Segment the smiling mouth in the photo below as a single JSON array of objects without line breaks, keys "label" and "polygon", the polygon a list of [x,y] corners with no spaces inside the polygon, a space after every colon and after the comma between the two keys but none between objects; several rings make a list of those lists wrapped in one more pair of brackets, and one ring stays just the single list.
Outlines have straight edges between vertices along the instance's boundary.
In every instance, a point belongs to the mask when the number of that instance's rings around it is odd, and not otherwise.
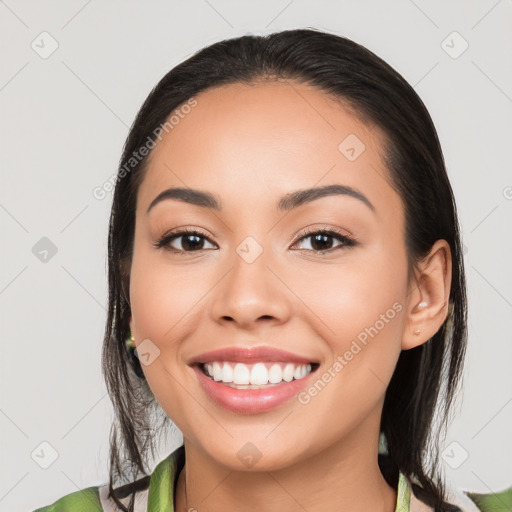
[{"label": "smiling mouth", "polygon": [[229,387],[237,389],[259,389],[277,386],[296,380],[302,379],[317,369],[319,365],[318,363],[300,364],[288,362],[257,362],[250,364],[231,361],[213,361],[206,363],[199,363],[198,366],[204,375],[214,381]]}]

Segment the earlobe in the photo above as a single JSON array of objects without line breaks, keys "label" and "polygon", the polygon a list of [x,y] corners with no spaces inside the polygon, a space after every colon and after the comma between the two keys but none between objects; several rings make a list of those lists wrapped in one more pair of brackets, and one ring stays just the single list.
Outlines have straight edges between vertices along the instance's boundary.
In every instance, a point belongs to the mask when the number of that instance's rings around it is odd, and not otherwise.
[{"label": "earlobe", "polygon": [[449,297],[451,285],[451,252],[448,243],[444,240],[438,240],[432,247],[427,256],[418,262],[413,281],[410,286],[407,314],[407,320],[404,325],[404,330],[402,338],[402,349],[407,350],[425,343],[438,331],[446,319],[448,314]]}]

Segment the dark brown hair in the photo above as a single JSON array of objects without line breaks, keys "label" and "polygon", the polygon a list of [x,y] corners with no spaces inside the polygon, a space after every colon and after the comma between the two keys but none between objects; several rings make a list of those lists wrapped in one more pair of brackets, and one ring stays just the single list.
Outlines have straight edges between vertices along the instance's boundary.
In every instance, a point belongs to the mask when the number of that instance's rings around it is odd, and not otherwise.
[{"label": "dark brown hair", "polygon": [[[425,106],[414,90],[400,74],[369,50],[347,38],[313,29],[295,29],[263,36],[247,35],[218,42],[199,51],[166,74],[151,92],[140,109],[127,137],[120,163],[111,212],[108,243],[109,306],[102,357],[103,372],[116,415],[111,434],[110,477],[109,487],[112,497],[122,497],[113,486],[116,481],[148,474],[147,453],[154,445],[155,435],[167,421],[144,379],[138,360],[128,356],[124,343],[129,333],[129,272],[133,247],[137,191],[147,167],[148,155],[127,170],[127,166],[136,151],[146,144],[176,109],[201,92],[213,87],[236,83],[248,84],[268,80],[292,80],[311,85],[346,105],[365,123],[379,128],[385,137],[384,158],[393,184],[404,204],[406,222],[405,233],[410,269],[427,254],[436,240],[445,239],[450,246],[453,264],[448,317],[437,333],[424,344],[401,353],[386,393],[381,422],[381,432],[385,437],[388,453],[386,465],[391,469],[390,483],[396,484],[398,471],[418,483],[412,487],[420,499],[439,510],[450,510],[439,472],[439,433],[446,428],[450,408],[460,382],[466,343],[466,294],[464,268],[456,207],[436,130]],[[154,416],[162,418],[162,425],[156,427]]]}]

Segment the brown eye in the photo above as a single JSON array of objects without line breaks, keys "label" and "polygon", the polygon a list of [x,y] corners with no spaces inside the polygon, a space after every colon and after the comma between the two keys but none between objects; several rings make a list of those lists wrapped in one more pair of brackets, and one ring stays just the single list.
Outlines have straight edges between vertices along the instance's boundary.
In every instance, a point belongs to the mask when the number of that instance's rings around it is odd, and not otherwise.
[{"label": "brown eye", "polygon": [[163,237],[154,245],[158,248],[164,247],[170,251],[181,252],[193,252],[200,251],[205,249],[205,243],[211,243],[205,235],[195,230],[185,230],[166,235]]},{"label": "brown eye", "polygon": [[[302,236],[295,245],[304,240],[310,240],[309,247],[301,249],[320,253],[333,251],[339,248],[347,247],[355,245],[355,241],[344,235],[333,230],[318,230],[309,232]],[[333,246],[336,240],[341,243],[337,245]]]}]

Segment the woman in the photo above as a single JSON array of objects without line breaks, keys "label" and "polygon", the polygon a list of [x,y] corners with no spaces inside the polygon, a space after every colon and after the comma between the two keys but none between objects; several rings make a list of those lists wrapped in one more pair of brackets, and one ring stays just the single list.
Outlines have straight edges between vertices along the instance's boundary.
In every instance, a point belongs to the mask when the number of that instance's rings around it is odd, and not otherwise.
[{"label": "woman", "polygon": [[[410,511],[486,510],[485,499],[504,500],[508,495],[483,496],[446,490],[439,475],[438,439],[460,381],[466,342],[466,289],[457,214],[436,131],[426,108],[410,85],[392,68],[368,50],[346,38],[313,30],[304,29],[224,40],[202,50],[169,72],[146,99],[128,135],[117,176],[109,232],[109,308],[103,352],[103,370],[117,417],[111,436],[110,480],[107,486],[84,489],[38,511],[81,510],[235,510],[296,511],[341,510]],[[185,443],[149,472],[148,455],[154,448],[155,434],[170,425],[170,419],[181,430]]]}]

